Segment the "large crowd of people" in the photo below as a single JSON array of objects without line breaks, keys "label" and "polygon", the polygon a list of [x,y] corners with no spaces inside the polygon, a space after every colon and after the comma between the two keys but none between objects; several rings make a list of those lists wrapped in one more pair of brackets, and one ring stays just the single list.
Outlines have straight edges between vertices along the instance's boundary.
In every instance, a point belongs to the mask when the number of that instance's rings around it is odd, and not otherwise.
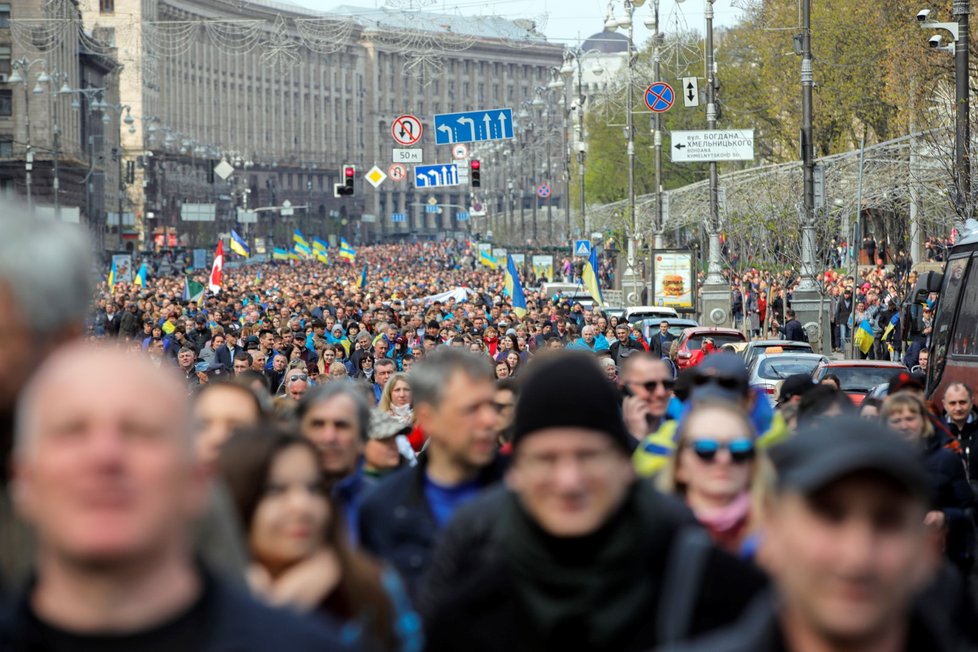
[{"label": "large crowd of people", "polygon": [[[712,352],[677,376],[667,328],[650,336],[609,314],[545,295],[527,282],[525,314],[504,290],[503,272],[479,266],[465,242],[359,246],[356,264],[307,262],[227,267],[220,290],[194,300],[183,275],[149,274],[145,283],[88,284],[91,249],[74,226],[12,219],[0,221],[0,414],[4,461],[0,507],[0,650],[171,650],[560,651],[967,650],[978,641],[971,591],[975,549],[973,462],[978,418],[971,386],[958,383],[927,403],[921,378],[909,371],[895,375],[883,400],[868,399],[859,409],[835,384],[795,376],[782,383],[776,407],[750,385],[743,359],[729,351]],[[748,308],[754,283],[769,310],[789,316],[791,279],[748,273],[738,279]]]}]

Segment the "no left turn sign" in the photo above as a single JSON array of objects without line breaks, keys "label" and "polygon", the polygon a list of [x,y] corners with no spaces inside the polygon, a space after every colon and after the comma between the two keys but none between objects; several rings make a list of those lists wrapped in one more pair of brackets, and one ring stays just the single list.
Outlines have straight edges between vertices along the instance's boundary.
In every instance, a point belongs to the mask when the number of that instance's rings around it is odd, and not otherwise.
[{"label": "no left turn sign", "polygon": [[419,119],[412,115],[403,115],[396,118],[391,125],[391,132],[392,136],[397,143],[404,146],[409,146],[418,142],[421,138],[423,131],[422,125]]}]

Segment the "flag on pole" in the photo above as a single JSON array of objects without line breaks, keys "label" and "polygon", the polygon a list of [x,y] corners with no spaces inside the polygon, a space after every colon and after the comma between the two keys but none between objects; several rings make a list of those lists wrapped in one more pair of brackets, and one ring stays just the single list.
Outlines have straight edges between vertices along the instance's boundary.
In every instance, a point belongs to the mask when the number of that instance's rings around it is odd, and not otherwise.
[{"label": "flag on pole", "polygon": [[294,243],[303,247],[307,250],[309,249],[309,244],[299,229],[294,229],[293,235],[293,239]]},{"label": "flag on pole", "polygon": [[313,237],[313,254],[316,259],[323,264],[329,264],[328,251],[328,246],[326,242],[317,237]]},{"label": "flag on pole", "polygon": [[352,247],[345,239],[341,237],[340,242],[340,258],[348,260],[351,264],[355,262],[356,254],[355,250]]},{"label": "flag on pole", "polygon": [[258,269],[256,273],[256,277],[253,284],[257,286],[262,284],[263,278],[263,274],[261,269]]},{"label": "flag on pole", "polygon": [[114,289],[115,281],[117,275],[116,264],[114,259],[113,259],[110,271],[108,276],[107,283],[110,293],[114,293]]},{"label": "flag on pole", "polygon": [[230,233],[230,248],[236,253],[244,257],[250,257],[250,249],[244,239],[232,229]]},{"label": "flag on pole", "polygon": [[505,274],[505,288],[511,299],[513,310],[521,321],[525,316],[527,312],[527,305],[525,296],[512,255],[507,255],[507,266]]},{"label": "flag on pole", "polygon": [[293,252],[297,255],[296,258],[297,260],[299,256],[304,257],[310,257],[312,253],[308,245],[303,244],[299,242],[294,242],[293,248]]},{"label": "flag on pole", "polygon": [[189,277],[185,277],[185,282],[183,294],[183,301],[190,301],[199,302],[203,296],[205,288],[202,284],[192,281]]},{"label": "flag on pole", "polygon": [[494,257],[487,251],[483,249],[480,249],[479,256],[479,263],[494,270],[498,269],[498,263]]},{"label": "flag on pole", "polygon": [[144,261],[140,267],[137,273],[136,277],[134,281],[134,285],[145,288],[147,284],[147,274],[146,265]]},{"label": "flag on pole", "polygon": [[361,290],[366,288],[367,282],[367,264],[364,264],[361,275],[357,283],[357,287]]},{"label": "flag on pole", "polygon": [[211,292],[215,294],[219,293],[221,288],[223,275],[224,257],[223,246],[223,242],[219,240],[217,247],[213,264],[209,279],[208,286]]},{"label": "flag on pole", "polygon": [[276,247],[273,251],[273,260],[289,260],[289,251],[285,249]]},{"label": "flag on pole", "polygon": [[599,280],[599,267],[596,248],[592,246],[590,257],[585,263],[582,275],[583,284],[598,306],[603,308],[604,306]]}]

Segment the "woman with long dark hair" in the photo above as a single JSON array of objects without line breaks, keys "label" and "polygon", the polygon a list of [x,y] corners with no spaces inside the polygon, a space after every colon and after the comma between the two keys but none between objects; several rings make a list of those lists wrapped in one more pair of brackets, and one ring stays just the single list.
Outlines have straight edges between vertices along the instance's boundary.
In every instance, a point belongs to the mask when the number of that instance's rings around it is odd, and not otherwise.
[{"label": "woman with long dark hair", "polygon": [[346,638],[368,652],[407,652],[421,649],[420,621],[410,607],[396,574],[350,548],[338,507],[329,495],[320,466],[319,455],[313,444],[292,429],[268,425],[240,431],[228,441],[221,453],[219,469],[230,490],[241,522],[246,533],[251,564],[247,578],[253,591],[272,604],[284,604],[300,610],[317,613],[344,624]]}]

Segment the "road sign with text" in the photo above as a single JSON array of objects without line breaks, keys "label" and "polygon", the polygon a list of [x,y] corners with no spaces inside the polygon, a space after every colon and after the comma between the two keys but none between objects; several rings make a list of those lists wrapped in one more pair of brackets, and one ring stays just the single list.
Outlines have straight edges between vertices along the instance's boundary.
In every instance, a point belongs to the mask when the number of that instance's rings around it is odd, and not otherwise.
[{"label": "road sign with text", "polygon": [[436,144],[445,145],[461,143],[487,141],[514,138],[512,109],[495,109],[489,110],[435,115],[434,119]]},{"label": "road sign with text", "polygon": [[754,131],[750,129],[738,130],[672,131],[670,150],[673,162],[699,162],[749,160],[754,160]]}]

